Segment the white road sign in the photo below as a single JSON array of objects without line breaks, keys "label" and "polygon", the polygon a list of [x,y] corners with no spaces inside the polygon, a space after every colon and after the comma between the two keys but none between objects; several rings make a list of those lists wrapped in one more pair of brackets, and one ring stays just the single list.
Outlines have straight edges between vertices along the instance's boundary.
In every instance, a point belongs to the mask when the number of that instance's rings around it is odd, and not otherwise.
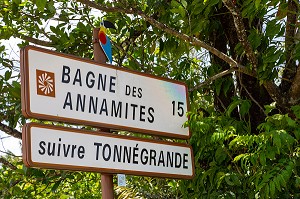
[{"label": "white road sign", "polygon": [[177,178],[190,179],[194,176],[194,171],[193,156],[191,147],[186,144],[144,139],[128,136],[115,135],[115,134],[81,130],[77,129],[31,123],[24,125],[22,134],[23,148],[23,161],[27,166],[32,167],[86,171],[129,174],[136,175]]},{"label": "white road sign", "polygon": [[123,68],[105,64],[99,64],[94,61],[31,46],[21,49],[22,102],[22,106],[23,114],[27,117],[89,125],[97,127],[104,127],[145,133],[186,139],[190,137],[190,133],[189,128],[182,126],[187,120],[188,103],[187,88],[184,83],[129,70]]}]

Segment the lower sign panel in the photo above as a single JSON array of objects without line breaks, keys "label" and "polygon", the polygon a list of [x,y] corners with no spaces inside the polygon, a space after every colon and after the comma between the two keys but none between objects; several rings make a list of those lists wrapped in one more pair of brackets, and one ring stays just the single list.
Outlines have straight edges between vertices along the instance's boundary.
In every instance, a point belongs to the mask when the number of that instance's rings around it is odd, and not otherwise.
[{"label": "lower sign panel", "polygon": [[86,171],[112,173],[120,173],[136,175],[162,177],[190,179],[194,176],[194,167],[192,150],[190,146],[185,144],[137,138],[129,136],[124,136],[106,133],[54,126],[31,123],[23,126],[23,161],[27,166],[32,167]]}]

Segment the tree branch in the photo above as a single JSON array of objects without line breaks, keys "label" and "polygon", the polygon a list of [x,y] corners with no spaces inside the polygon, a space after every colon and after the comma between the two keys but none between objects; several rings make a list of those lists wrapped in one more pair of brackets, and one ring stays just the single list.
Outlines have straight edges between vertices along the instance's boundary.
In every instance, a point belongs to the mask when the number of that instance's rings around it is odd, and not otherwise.
[{"label": "tree branch", "polygon": [[246,74],[253,77],[256,77],[256,74],[254,72],[250,72],[247,68],[241,66],[239,67],[233,67],[227,70],[221,72],[207,79],[206,81],[199,84],[193,88],[189,89],[189,91],[193,91],[207,85],[216,80],[231,73],[236,71],[241,73]]},{"label": "tree branch", "polygon": [[271,81],[267,81],[263,84],[269,94],[274,101],[276,102],[280,109],[284,111],[285,112],[290,112],[289,109],[286,99],[286,97],[282,95],[281,91],[280,93],[278,87],[274,84],[275,83]]},{"label": "tree branch", "polygon": [[16,35],[15,33],[15,36],[21,39],[28,41],[28,42],[36,44],[42,46],[49,47],[53,47],[53,43],[51,42],[41,40],[34,38],[21,34],[17,33]]},{"label": "tree branch", "polygon": [[[233,17],[235,26],[237,31],[238,38],[245,50],[246,55],[248,60],[252,65],[255,71],[256,71],[258,63],[255,54],[247,37],[246,30],[243,21],[243,19],[239,10],[233,2],[232,0],[223,0],[223,2],[227,8],[228,8],[231,13]],[[279,92],[279,88],[271,81],[267,81],[263,83],[263,84],[267,91],[271,97],[278,105],[281,109],[282,110],[288,111],[287,104],[287,102],[284,96]]]},{"label": "tree branch", "polygon": [[154,19],[148,16],[141,11],[137,11],[138,14],[155,27],[175,37],[188,42],[192,45],[194,46],[201,47],[207,50],[218,57],[226,62],[232,67],[234,67],[241,66],[241,65],[237,63],[237,62],[227,55],[215,48],[196,38],[196,37],[185,35],[187,34],[181,33],[169,27],[162,23],[161,23]]},{"label": "tree branch", "polygon": [[6,166],[13,170],[16,170],[18,168],[12,164],[2,157],[0,157],[0,163],[1,163]]},{"label": "tree branch", "polygon": [[264,111],[264,109],[259,103],[252,95],[248,90],[247,88],[243,83],[239,77],[240,82],[239,82],[241,86],[242,89],[244,89],[250,98],[261,110],[265,115],[266,116],[267,116]]},{"label": "tree branch", "polygon": [[22,139],[22,133],[17,130],[6,125],[2,123],[0,123],[0,130],[6,133],[7,134],[19,139]]},{"label": "tree branch", "polygon": [[223,0],[223,2],[228,9],[231,13],[233,17],[236,30],[238,38],[242,45],[245,51],[247,58],[252,65],[255,71],[257,68],[257,59],[249,41],[248,40],[248,39],[245,27],[243,21],[243,19],[239,10],[233,2],[232,0]]},{"label": "tree branch", "polygon": [[[292,56],[293,56],[295,44],[295,40],[296,26],[298,14],[297,15],[298,10],[298,6],[296,2],[296,0],[288,0],[287,15],[286,23],[285,40],[285,53],[286,61],[285,68],[283,72],[283,80],[286,79],[290,80],[294,79],[297,69],[296,63]],[[291,82],[287,81],[282,81],[281,85],[280,86],[283,92],[287,93],[291,87]]]},{"label": "tree branch", "polygon": [[238,172],[242,177],[243,175],[243,173],[242,173],[240,168],[239,167],[235,162],[233,157],[231,155],[226,148],[225,146],[224,148],[223,148],[225,152],[230,158],[232,162],[235,166]]},{"label": "tree branch", "polygon": [[290,89],[288,97],[289,95],[290,97],[289,104],[291,105],[295,105],[299,103],[300,99],[300,70],[298,69],[296,73],[295,77],[293,81]]},{"label": "tree branch", "polygon": [[[202,47],[226,62],[232,67],[245,68],[229,56],[225,54],[217,49],[194,37],[179,32],[175,30],[147,15],[141,11],[133,8],[109,7],[105,5],[96,3],[89,0],[76,0],[79,2],[87,6],[106,12],[117,12],[127,14],[133,14],[137,15],[141,17],[148,22],[153,26],[181,40],[189,42],[192,46]],[[233,3],[232,0],[223,0],[224,4],[225,4],[232,14],[234,19],[237,32],[239,39],[245,49],[249,61],[251,64],[255,70],[257,66],[257,60],[252,48],[247,38],[246,31],[239,11]],[[276,102],[282,107],[286,104],[282,96],[279,92],[278,88],[273,82],[269,81],[264,84],[272,99]],[[258,77],[254,74],[242,68],[239,72],[253,76]]]},{"label": "tree branch", "polygon": [[189,89],[189,91],[193,91],[202,87],[209,84],[214,81],[220,78],[233,72],[238,70],[238,68],[230,68],[230,69],[223,71],[209,78],[205,81],[199,84],[193,88],[191,89]]},{"label": "tree branch", "polygon": [[144,69],[144,66],[143,66],[134,58],[129,54],[120,46],[115,42],[113,41],[111,41],[117,49],[121,51],[136,64],[142,69]]},{"label": "tree branch", "polygon": [[118,12],[128,14],[134,14],[138,15],[148,22],[153,26],[177,38],[188,42],[192,45],[194,46],[201,47],[209,51],[220,58],[221,59],[228,63],[231,67],[233,67],[242,66],[239,64],[234,60],[232,58],[213,47],[209,45],[204,42],[199,40],[195,37],[186,35],[175,30],[147,15],[140,10],[139,10],[132,8],[127,8],[129,9],[118,7],[109,7],[102,4],[98,4],[94,2],[87,0],[76,0],[79,2],[90,7],[106,12]]}]

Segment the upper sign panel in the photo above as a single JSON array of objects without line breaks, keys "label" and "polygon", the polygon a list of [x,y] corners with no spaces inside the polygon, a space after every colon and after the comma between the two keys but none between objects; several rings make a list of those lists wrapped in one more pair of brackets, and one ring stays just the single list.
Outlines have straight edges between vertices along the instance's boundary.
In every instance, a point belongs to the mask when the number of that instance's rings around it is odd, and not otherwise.
[{"label": "upper sign panel", "polygon": [[190,137],[189,129],[182,126],[187,119],[186,114],[188,107],[187,87],[184,83],[112,66],[105,64],[99,64],[93,61],[32,46],[29,46],[21,50],[22,101],[22,111],[25,116],[29,117],[80,124],[124,130],[186,139]]}]

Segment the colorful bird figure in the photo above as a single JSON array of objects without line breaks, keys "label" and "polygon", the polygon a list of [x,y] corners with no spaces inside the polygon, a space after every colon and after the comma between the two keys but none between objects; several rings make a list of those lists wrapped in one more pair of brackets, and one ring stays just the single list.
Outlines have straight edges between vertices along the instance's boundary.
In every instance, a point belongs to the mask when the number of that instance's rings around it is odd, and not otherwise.
[{"label": "colorful bird figure", "polygon": [[112,63],[112,48],[110,38],[107,36],[106,31],[107,28],[111,28],[116,29],[116,28],[113,23],[112,23],[108,21],[102,21],[100,25],[100,29],[98,35],[99,42],[102,49],[110,63]]}]

